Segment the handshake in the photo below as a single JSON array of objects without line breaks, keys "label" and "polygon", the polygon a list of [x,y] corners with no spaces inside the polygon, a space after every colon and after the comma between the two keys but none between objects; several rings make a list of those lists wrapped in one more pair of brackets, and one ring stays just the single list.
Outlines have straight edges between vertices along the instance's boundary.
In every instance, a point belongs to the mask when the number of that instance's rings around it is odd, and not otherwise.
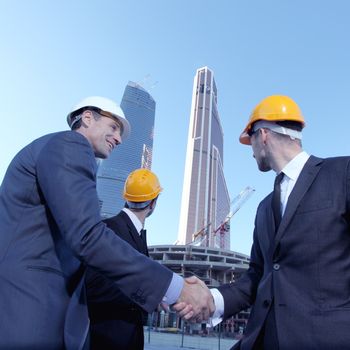
[{"label": "handshake", "polygon": [[184,285],[180,296],[178,300],[171,308],[177,312],[182,319],[197,323],[208,320],[213,314],[215,310],[214,300],[210,291],[203,281],[194,276],[184,279]]}]

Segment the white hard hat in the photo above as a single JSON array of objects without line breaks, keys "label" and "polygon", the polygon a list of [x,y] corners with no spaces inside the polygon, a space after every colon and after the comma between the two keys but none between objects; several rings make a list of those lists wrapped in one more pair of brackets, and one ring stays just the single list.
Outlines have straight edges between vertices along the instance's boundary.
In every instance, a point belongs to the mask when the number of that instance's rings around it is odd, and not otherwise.
[{"label": "white hard hat", "polygon": [[67,116],[67,120],[68,124],[71,128],[80,118],[78,117],[83,108],[84,109],[91,107],[92,109],[96,109],[99,113],[104,112],[108,114],[118,120],[122,125],[122,139],[127,138],[130,132],[130,125],[123,112],[121,108],[113,101],[109,99],[103,97],[95,96],[91,96],[93,97],[88,97],[82,100],[76,105],[72,108],[71,112]]}]

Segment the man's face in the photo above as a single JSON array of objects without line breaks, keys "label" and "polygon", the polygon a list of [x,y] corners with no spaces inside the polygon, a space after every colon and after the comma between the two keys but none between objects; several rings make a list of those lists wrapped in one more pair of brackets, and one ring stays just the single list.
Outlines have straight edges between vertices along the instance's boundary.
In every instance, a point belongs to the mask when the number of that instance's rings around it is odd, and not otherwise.
[{"label": "man's face", "polygon": [[271,170],[266,144],[264,142],[265,134],[267,131],[263,129],[259,129],[250,137],[253,153],[253,157],[254,157],[257,163],[259,170],[263,172],[266,172]]},{"label": "man's face", "polygon": [[122,142],[121,137],[121,128],[119,123],[115,120],[109,117],[101,116],[99,119],[91,118],[89,126],[86,135],[94,151],[96,157],[104,159],[107,158],[115,147]]}]

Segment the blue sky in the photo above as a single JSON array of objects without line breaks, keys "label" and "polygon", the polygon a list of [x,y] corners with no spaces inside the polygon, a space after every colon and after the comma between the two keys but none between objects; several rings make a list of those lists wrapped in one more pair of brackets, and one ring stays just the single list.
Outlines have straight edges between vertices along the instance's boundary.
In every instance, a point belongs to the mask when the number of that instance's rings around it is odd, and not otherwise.
[{"label": "blue sky", "polygon": [[287,94],[300,105],[307,123],[304,133],[304,150],[321,157],[349,154],[350,50],[350,2],[343,0],[256,0],[246,1],[226,0],[208,1],[204,0],[92,1],[0,0],[0,91],[2,128],[0,142],[0,181],[11,159],[23,146],[43,134],[68,129],[64,118],[72,106],[82,98],[92,95],[102,95],[120,102],[126,84],[130,80],[142,83],[151,93],[157,103],[153,160],[153,170],[157,173],[164,188],[156,211],[147,223],[149,244],[173,243],[177,237],[193,79],[197,68],[207,66],[214,71],[218,92],[218,107],[225,135],[224,152],[224,168],[228,187],[232,198],[248,184],[257,190],[231,221],[231,249],[249,254],[256,208],[260,200],[269,193],[273,185],[273,173],[259,173],[250,148],[239,144],[238,137],[247,122],[250,112],[261,99],[271,94]]}]

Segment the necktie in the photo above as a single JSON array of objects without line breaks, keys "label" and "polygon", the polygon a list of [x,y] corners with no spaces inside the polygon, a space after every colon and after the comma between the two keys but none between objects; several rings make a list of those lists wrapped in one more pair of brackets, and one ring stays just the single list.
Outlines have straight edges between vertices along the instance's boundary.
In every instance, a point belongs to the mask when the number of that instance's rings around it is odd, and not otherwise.
[{"label": "necktie", "polygon": [[140,236],[143,242],[146,244],[146,232],[148,232],[144,229],[141,229],[140,234]]},{"label": "necktie", "polygon": [[272,208],[274,216],[275,222],[275,224],[276,232],[281,222],[281,187],[280,185],[284,175],[282,171],[278,176],[276,176],[274,184],[274,189],[272,199]]},{"label": "necktie", "polygon": [[140,232],[140,237],[143,243],[144,254],[145,252],[146,254],[146,256],[148,252],[147,245],[147,239],[146,235],[147,231],[144,229],[143,228]]}]

